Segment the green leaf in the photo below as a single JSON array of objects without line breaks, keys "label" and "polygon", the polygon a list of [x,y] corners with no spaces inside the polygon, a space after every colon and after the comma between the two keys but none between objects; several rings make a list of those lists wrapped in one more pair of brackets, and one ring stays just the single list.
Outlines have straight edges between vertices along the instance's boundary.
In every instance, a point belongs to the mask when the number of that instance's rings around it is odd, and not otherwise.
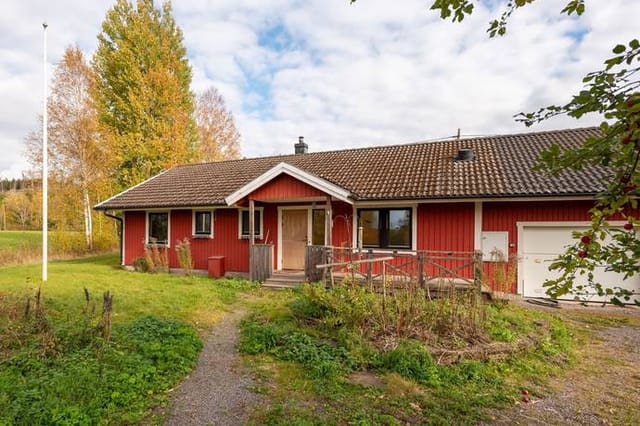
[{"label": "green leaf", "polygon": [[612,53],[619,54],[623,53],[626,49],[625,45],[619,44],[615,46]]}]

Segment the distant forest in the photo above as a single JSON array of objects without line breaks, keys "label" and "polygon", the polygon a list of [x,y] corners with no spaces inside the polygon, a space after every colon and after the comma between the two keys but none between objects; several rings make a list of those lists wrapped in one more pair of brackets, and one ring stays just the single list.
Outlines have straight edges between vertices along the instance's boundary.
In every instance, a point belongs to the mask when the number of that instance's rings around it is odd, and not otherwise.
[{"label": "distant forest", "polygon": [[40,187],[40,179],[14,178],[0,178],[0,192],[16,191],[27,190],[33,190]]}]

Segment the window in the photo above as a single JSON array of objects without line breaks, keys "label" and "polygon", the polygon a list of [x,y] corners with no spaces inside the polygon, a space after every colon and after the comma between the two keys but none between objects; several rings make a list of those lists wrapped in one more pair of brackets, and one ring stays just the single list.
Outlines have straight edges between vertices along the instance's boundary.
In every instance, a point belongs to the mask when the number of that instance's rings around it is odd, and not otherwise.
[{"label": "window", "polygon": [[169,239],[169,212],[148,212],[147,235],[147,243],[155,244],[168,245]]},{"label": "window", "polygon": [[312,245],[325,245],[325,214],[326,214],[324,209],[314,209],[312,212]]},{"label": "window", "polygon": [[203,237],[212,237],[212,211],[194,211],[193,216],[193,224],[194,222],[193,232],[194,236]]},{"label": "window", "polygon": [[[239,229],[239,238],[249,238],[249,209],[244,209],[239,211],[240,212]],[[262,239],[262,224],[263,208],[256,208],[254,211],[254,234],[256,239]]]},{"label": "window", "polygon": [[358,209],[358,222],[360,227],[362,227],[362,246],[372,248],[411,248],[412,238],[412,208],[385,208],[381,209]]}]

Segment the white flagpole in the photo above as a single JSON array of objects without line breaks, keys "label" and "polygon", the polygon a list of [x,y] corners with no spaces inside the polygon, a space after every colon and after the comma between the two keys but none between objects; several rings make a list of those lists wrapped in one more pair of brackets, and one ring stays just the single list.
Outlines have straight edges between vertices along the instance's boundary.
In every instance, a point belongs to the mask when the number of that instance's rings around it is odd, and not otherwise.
[{"label": "white flagpole", "polygon": [[42,131],[43,135],[42,152],[42,279],[43,283],[47,281],[48,273],[48,125],[47,106],[48,102],[47,79],[47,23],[43,23],[43,92],[44,96],[43,107],[43,127]]}]

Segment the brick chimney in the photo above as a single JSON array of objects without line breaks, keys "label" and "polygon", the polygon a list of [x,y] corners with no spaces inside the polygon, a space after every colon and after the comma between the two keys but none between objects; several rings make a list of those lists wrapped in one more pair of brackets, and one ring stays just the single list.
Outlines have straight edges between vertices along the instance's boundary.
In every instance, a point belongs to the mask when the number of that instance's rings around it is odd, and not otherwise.
[{"label": "brick chimney", "polygon": [[306,154],[308,151],[308,146],[304,141],[304,137],[300,136],[298,140],[298,143],[294,144],[295,152],[296,155],[301,154]]}]

